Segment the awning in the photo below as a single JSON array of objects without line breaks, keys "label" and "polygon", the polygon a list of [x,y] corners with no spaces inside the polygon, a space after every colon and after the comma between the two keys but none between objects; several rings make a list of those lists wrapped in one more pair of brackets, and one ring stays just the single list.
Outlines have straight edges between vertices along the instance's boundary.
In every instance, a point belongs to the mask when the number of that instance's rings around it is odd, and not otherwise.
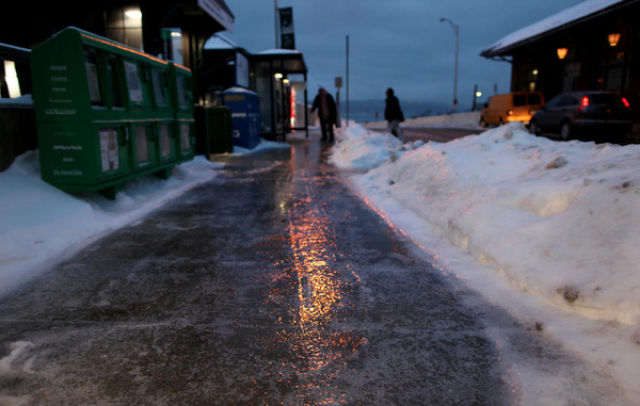
[{"label": "awning", "polygon": [[307,74],[307,68],[302,53],[296,50],[280,49],[270,49],[272,50],[267,50],[251,55],[251,59],[255,61],[280,61],[283,65],[282,67],[283,73],[292,74]]}]

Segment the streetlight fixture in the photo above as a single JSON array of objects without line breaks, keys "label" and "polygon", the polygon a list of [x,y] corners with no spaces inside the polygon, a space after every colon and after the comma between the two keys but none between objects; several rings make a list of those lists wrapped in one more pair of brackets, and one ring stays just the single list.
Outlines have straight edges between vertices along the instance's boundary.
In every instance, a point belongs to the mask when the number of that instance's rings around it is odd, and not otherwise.
[{"label": "streetlight fixture", "polygon": [[457,103],[457,93],[458,71],[458,66],[459,44],[459,26],[454,23],[449,19],[444,17],[440,18],[440,22],[448,22],[454,30],[456,43],[455,48],[455,54],[454,77],[454,83],[453,106],[452,110],[455,114]]}]

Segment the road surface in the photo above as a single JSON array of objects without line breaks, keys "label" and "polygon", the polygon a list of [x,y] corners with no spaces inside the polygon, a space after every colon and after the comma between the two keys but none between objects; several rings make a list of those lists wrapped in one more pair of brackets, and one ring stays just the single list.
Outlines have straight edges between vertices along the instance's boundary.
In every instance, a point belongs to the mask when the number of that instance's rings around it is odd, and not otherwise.
[{"label": "road surface", "polygon": [[[478,134],[487,130],[485,129],[474,129],[446,128],[433,128],[411,127],[403,125],[402,128],[405,142],[421,140],[425,142],[431,141],[438,142],[446,142],[473,134]],[[371,130],[381,132],[387,132],[386,128],[372,127]]]},{"label": "road surface", "polygon": [[414,141],[418,140],[440,142],[448,142],[454,139],[464,137],[473,134],[479,134],[485,131],[485,129],[476,130],[468,129],[449,129],[427,128],[417,128],[403,127],[403,133],[405,141]]}]

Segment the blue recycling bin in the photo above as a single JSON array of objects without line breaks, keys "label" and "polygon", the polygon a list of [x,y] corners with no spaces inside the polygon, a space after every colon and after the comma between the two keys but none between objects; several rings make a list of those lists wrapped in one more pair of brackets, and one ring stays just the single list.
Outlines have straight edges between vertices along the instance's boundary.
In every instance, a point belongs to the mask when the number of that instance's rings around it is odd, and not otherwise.
[{"label": "blue recycling bin", "polygon": [[260,133],[261,125],[260,120],[259,97],[256,93],[246,89],[238,87],[234,87],[226,90],[222,93],[222,101],[224,105],[230,108],[232,117],[233,139],[234,145],[250,149],[254,148],[261,142]]}]

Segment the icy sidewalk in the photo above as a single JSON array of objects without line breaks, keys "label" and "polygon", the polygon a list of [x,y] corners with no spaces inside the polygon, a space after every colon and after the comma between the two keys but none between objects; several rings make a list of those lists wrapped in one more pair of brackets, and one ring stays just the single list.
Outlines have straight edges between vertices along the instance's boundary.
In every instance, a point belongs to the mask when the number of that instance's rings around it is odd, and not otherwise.
[{"label": "icy sidewalk", "polygon": [[51,263],[70,255],[100,236],[131,223],[197,185],[214,177],[216,168],[221,167],[200,157],[176,167],[173,175],[168,181],[148,176],[127,183],[126,187],[113,202],[94,193],[79,198],[65,193],[41,181],[37,153],[32,151],[19,157],[7,171],[0,173],[0,296],[49,267]]},{"label": "icy sidewalk", "polygon": [[[0,173],[0,297],[26,281],[44,271],[56,262],[73,254],[94,240],[114,230],[133,223],[194,187],[213,178],[222,164],[210,162],[197,155],[194,160],[177,166],[172,177],[167,180],[146,176],[127,183],[124,191],[119,193],[113,202],[95,193],[74,196],[63,192],[41,180],[38,157],[36,151],[30,151],[17,158],[9,169]],[[236,146],[234,154],[248,154],[271,148],[289,148],[287,144],[268,141],[262,141],[260,145],[250,151]]]},{"label": "icy sidewalk", "polygon": [[[401,144],[392,136],[368,131],[357,125],[341,131],[331,159],[338,167],[363,172],[350,178],[355,187],[395,224],[404,224],[414,239],[420,242],[428,232],[448,242],[476,260],[473,270],[448,269],[467,280],[497,278],[510,284],[513,294],[508,301],[528,301],[533,295],[545,309],[556,309],[556,317],[539,321],[546,326],[555,325],[559,336],[576,342],[587,336],[596,340],[580,343],[579,351],[589,351],[605,362],[619,362],[620,375],[632,380],[639,374],[628,370],[640,361],[640,228],[640,145],[620,146],[582,142],[556,142],[529,134],[522,125],[513,124],[443,144]],[[575,320],[576,326],[566,327],[566,320]],[[484,294],[494,295],[490,287]],[[571,338],[577,332],[585,336]]]}]

